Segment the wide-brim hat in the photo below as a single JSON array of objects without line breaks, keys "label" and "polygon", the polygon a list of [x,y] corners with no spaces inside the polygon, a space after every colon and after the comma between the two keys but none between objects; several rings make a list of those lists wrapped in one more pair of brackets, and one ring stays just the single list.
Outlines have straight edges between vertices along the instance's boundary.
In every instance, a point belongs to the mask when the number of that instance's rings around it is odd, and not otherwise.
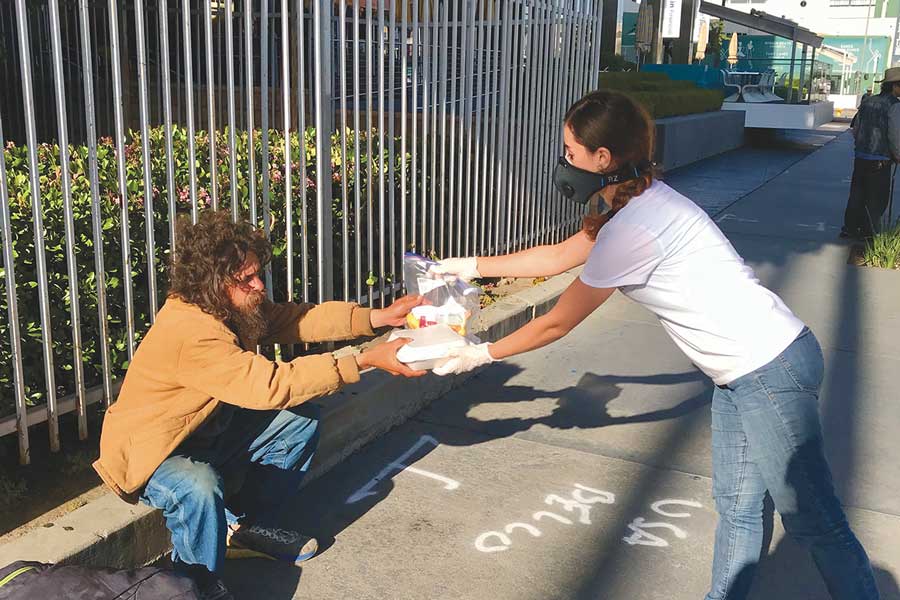
[{"label": "wide-brim hat", "polygon": [[886,69],[884,77],[882,80],[877,81],[877,83],[891,83],[900,82],[900,67],[894,67]]}]

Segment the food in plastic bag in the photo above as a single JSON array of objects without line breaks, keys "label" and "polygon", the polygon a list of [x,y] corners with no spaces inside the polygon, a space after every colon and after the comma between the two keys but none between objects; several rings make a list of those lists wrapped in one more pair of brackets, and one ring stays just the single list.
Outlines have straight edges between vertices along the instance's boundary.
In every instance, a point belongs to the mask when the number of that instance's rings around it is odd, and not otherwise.
[{"label": "food in plastic bag", "polygon": [[395,330],[390,334],[389,341],[401,338],[410,338],[411,342],[401,347],[397,353],[397,359],[415,370],[430,370],[442,364],[451,349],[468,345],[469,341],[444,323],[419,329]]},{"label": "food in plastic bag", "polygon": [[441,324],[448,326],[461,336],[465,336],[480,313],[480,289],[458,278],[446,278],[429,272],[429,268],[438,263],[414,253],[406,253],[404,257],[404,276],[408,293],[422,295],[425,299],[425,304],[414,308],[407,317],[407,326],[411,329],[425,328]]}]

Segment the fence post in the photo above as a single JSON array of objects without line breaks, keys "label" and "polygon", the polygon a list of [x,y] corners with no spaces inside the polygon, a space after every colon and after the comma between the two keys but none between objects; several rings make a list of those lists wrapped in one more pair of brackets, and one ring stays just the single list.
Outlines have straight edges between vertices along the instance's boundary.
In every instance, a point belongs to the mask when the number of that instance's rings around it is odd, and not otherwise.
[{"label": "fence post", "polygon": [[316,172],[317,176],[316,195],[317,230],[318,298],[319,303],[334,299],[333,271],[334,267],[333,250],[331,167],[331,137],[334,121],[333,95],[331,85],[333,70],[332,37],[333,3],[329,0],[316,0],[314,16],[316,104],[315,124],[316,130]]}]

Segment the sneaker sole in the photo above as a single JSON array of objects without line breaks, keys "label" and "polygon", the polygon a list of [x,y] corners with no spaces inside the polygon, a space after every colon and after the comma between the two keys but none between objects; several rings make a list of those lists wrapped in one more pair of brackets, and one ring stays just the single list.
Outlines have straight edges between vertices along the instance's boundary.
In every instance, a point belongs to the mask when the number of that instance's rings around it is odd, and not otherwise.
[{"label": "sneaker sole", "polygon": [[297,565],[300,563],[307,561],[315,556],[318,550],[317,543],[312,550],[302,554],[293,557],[285,555],[274,555],[258,551],[237,546],[227,546],[225,559],[240,559],[261,558],[274,561],[279,561]]}]

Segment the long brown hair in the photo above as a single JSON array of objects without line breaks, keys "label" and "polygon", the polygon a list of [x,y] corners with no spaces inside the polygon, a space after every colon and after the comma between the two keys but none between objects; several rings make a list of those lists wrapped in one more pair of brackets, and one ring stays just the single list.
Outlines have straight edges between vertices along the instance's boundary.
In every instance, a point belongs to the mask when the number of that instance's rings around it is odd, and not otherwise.
[{"label": "long brown hair", "polygon": [[619,184],[611,204],[612,210],[604,215],[592,213],[584,218],[583,229],[590,239],[595,239],[601,227],[632,198],[641,194],[651,185],[656,173],[652,163],[655,140],[655,127],[646,110],[628,96],[614,91],[599,90],[590,93],[579,100],[568,109],[564,119],[564,125],[570,128],[576,140],[592,153],[603,147],[608,148],[613,160],[612,171],[627,165],[636,166],[642,172],[640,177]]},{"label": "long brown hair", "polygon": [[250,252],[255,253],[262,268],[271,260],[271,246],[263,233],[245,222],[234,223],[228,210],[202,212],[196,224],[192,224],[190,217],[182,215],[177,222],[175,251],[169,264],[170,278],[169,297],[176,297],[195,305],[205,312],[225,322],[236,316],[227,291],[228,286],[237,284],[236,276],[244,265]]}]

